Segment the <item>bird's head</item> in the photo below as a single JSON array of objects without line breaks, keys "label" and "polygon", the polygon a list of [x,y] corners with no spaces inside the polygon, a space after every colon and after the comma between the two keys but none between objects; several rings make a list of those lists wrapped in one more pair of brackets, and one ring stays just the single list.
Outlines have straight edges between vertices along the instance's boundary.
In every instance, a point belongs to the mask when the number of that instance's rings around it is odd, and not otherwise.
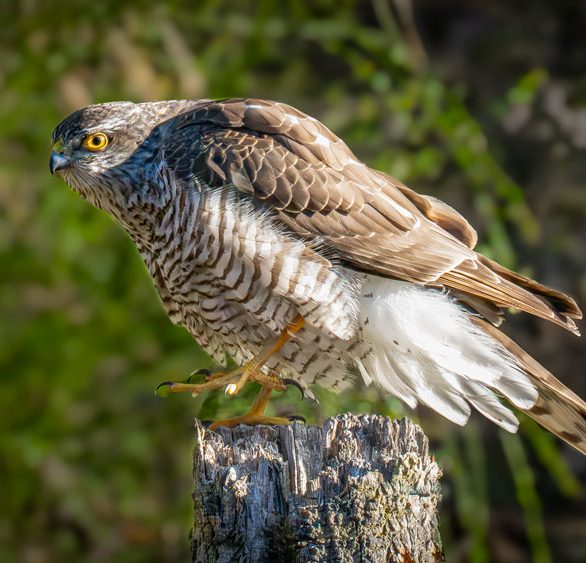
[{"label": "bird's head", "polygon": [[154,113],[144,104],[136,104],[129,102],[114,102],[89,106],[72,113],[57,126],[53,133],[53,143],[50,161],[50,170],[52,174],[59,174],[73,189],[88,188],[97,183],[112,170],[128,160],[145,140],[157,122]]},{"label": "bird's head", "polygon": [[[159,172],[161,150],[162,128],[158,127],[168,120],[194,107],[199,101],[168,101],[140,103],[124,102],[114,102],[92,105],[74,112],[62,121],[54,130],[50,167],[51,173],[59,176],[76,192],[95,206],[110,213],[127,229],[136,212],[142,203],[150,205],[164,205],[169,196],[158,181],[151,181]],[[136,211],[132,214],[127,212],[132,208]]]},{"label": "bird's head", "polygon": [[[157,150],[157,140],[153,134],[153,129],[167,120],[195,106],[201,102],[184,100],[171,100],[159,102],[134,103],[123,101],[91,105],[74,112],[62,121],[54,130],[52,139],[53,143],[50,161],[50,170],[52,174],[58,174],[71,187],[77,191],[85,192],[124,174],[133,174],[145,166],[147,159]],[[141,148],[141,158],[134,162],[131,157]]]}]

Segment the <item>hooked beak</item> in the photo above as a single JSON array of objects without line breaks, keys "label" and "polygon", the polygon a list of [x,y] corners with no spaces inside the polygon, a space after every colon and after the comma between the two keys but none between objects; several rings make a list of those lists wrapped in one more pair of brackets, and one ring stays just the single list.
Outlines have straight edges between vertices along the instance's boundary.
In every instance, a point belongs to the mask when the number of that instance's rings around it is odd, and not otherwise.
[{"label": "hooked beak", "polygon": [[70,157],[71,149],[67,150],[62,141],[60,137],[52,146],[52,151],[49,164],[51,174],[54,176],[55,172],[68,166],[70,162]]},{"label": "hooked beak", "polygon": [[51,154],[49,165],[51,174],[54,175],[56,171],[57,171],[66,167],[69,165],[70,159],[66,156],[62,154],[56,153],[54,150]]}]

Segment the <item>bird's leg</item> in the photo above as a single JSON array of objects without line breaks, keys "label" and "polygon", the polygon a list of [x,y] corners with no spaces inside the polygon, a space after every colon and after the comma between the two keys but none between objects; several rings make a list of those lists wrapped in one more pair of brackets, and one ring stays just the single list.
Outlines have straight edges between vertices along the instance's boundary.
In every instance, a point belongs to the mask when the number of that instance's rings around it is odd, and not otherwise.
[{"label": "bird's leg", "polygon": [[257,382],[274,389],[284,390],[286,388],[279,378],[262,373],[261,369],[271,356],[278,352],[286,342],[304,326],[304,319],[299,316],[287,326],[275,342],[267,344],[259,354],[243,366],[239,380],[234,384],[229,384],[226,389],[227,395],[234,395],[238,393],[249,379]]},{"label": "bird's leg", "polygon": [[221,427],[233,427],[241,424],[254,425],[264,424],[271,425],[286,425],[292,423],[290,419],[282,417],[274,417],[263,415],[268,404],[271,392],[275,389],[284,391],[287,385],[280,378],[263,373],[260,369],[273,354],[279,351],[290,338],[304,326],[303,318],[299,316],[283,331],[276,342],[269,345],[258,355],[244,366],[238,382],[229,384],[226,389],[226,394],[235,395],[249,379],[263,384],[262,389],[249,410],[245,415],[213,422],[210,426],[211,431]]},{"label": "bird's leg", "polygon": [[273,389],[263,385],[262,389],[249,410],[245,415],[222,420],[218,420],[212,423],[209,428],[215,430],[220,427],[233,427],[241,424],[252,425],[264,424],[269,425],[286,425],[292,422],[288,418],[265,416],[264,412],[269,401],[270,395]]},{"label": "bird's leg", "polygon": [[278,377],[263,373],[261,369],[270,357],[279,351],[288,340],[304,326],[303,317],[299,316],[286,327],[276,341],[270,342],[252,359],[240,368],[224,372],[217,372],[207,377],[205,382],[201,384],[173,382],[163,382],[157,388],[157,394],[162,395],[173,393],[190,392],[194,395],[226,386],[225,392],[229,395],[234,395],[238,393],[249,379],[258,382],[268,389],[285,390],[286,387]]}]

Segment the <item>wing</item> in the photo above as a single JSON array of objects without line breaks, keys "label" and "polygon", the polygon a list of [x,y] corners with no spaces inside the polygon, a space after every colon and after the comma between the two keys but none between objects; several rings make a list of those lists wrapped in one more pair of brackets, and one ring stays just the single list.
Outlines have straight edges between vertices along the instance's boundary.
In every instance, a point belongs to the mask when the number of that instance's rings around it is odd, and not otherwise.
[{"label": "wing", "polygon": [[276,215],[289,230],[298,236],[318,240],[334,250],[345,265],[361,271],[411,282],[451,288],[464,302],[496,321],[502,308],[514,307],[552,321],[577,333],[573,318],[581,318],[581,312],[571,298],[510,271],[475,252],[476,233],[464,218],[446,204],[434,198],[417,194],[393,178],[370,168],[358,160],[344,142],[318,121],[285,104],[253,99],[235,99],[222,101],[207,101],[172,120],[165,155],[167,163],[182,178],[197,176],[211,185],[230,185]]}]

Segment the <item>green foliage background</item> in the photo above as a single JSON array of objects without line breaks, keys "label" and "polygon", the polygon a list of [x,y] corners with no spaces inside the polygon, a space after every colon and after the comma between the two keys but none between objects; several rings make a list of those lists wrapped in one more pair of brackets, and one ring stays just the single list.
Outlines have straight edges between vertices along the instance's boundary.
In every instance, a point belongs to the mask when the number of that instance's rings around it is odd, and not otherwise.
[{"label": "green foliage background", "polygon": [[[584,28],[586,17],[582,3],[535,1],[527,11],[519,3],[447,2],[370,0],[146,2],[6,2],[0,4],[0,281],[0,561],[183,561],[187,556],[189,526],[192,417],[211,418],[244,410],[255,389],[230,402],[224,396],[156,398],[153,392],[159,381],[182,378],[208,361],[188,335],[168,322],[135,248],[113,222],[68,191],[47,169],[51,130],[67,113],[89,103],[110,100],[251,96],[283,100],[321,119],[348,142],[362,159],[419,190],[444,199],[467,215],[480,233],[482,252],[575,295],[586,304],[585,196],[586,100]],[[464,431],[423,410],[410,414],[422,423],[446,472],[442,524],[449,561],[583,561],[586,556],[585,459],[523,419],[521,437],[501,434],[477,416]],[[586,351],[579,341],[544,323],[516,315],[508,323],[516,339],[584,396]],[[301,403],[293,389],[273,403],[275,413],[303,412],[312,423],[341,410],[402,414],[401,405],[370,388],[336,396],[320,390],[320,407]]]}]

